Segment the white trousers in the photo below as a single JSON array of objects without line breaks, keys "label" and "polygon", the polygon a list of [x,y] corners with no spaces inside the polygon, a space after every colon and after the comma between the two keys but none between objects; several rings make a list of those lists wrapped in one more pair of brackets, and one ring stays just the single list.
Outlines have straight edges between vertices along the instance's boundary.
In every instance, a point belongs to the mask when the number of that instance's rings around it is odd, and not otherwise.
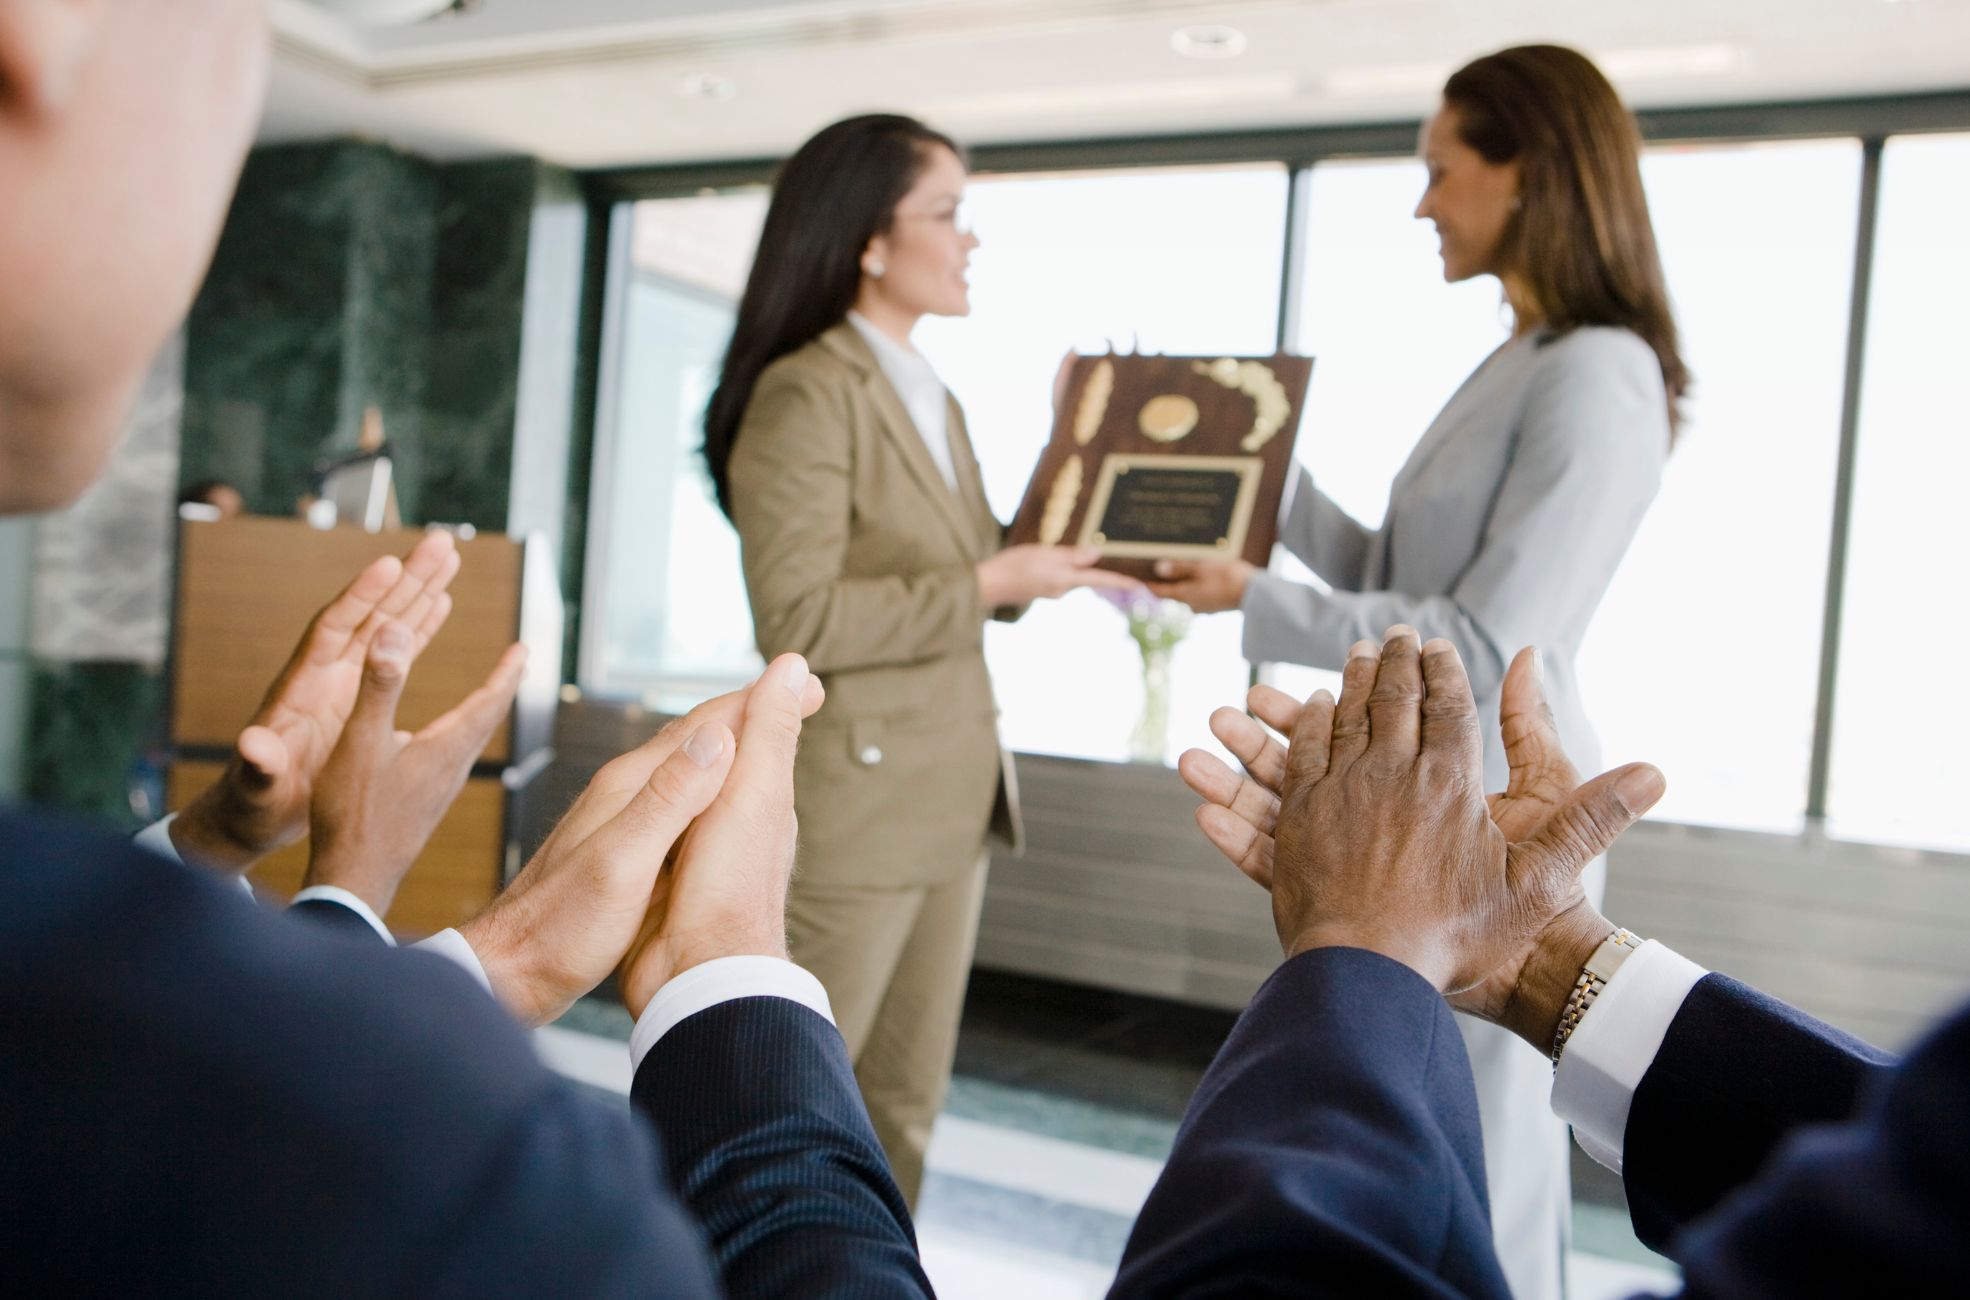
[{"label": "white trousers", "polygon": [[[1473,1071],[1483,1132],[1483,1146],[1495,1247],[1515,1300],[1564,1300],[1565,1257],[1571,1241],[1570,1130],[1551,1110],[1552,1068],[1550,1057],[1504,1029],[1459,1014],[1457,1018]],[[1590,863],[1582,878],[1590,899],[1599,907],[1605,895],[1605,858]]]}]

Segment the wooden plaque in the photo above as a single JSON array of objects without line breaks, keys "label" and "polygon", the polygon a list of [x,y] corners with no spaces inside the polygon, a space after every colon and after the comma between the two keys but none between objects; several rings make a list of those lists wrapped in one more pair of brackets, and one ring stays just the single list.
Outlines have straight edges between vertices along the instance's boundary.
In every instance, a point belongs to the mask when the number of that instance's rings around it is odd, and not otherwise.
[{"label": "wooden plaque", "polygon": [[1265,358],[1183,357],[1110,354],[1076,360],[1050,436],[1009,532],[1008,542],[1091,545],[1102,551],[1102,567],[1148,578],[1157,559],[1245,559],[1263,568],[1269,560],[1313,359],[1283,354]]}]

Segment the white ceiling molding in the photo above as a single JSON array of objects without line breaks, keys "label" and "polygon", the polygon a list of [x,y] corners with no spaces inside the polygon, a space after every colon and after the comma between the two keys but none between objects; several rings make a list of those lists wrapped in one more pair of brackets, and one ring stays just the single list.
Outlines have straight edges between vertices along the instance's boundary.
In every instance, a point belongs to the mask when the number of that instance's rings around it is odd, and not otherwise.
[{"label": "white ceiling molding", "polygon": [[[462,17],[385,29],[359,29],[302,0],[272,0],[277,57],[263,141],[359,133],[445,158],[523,152],[577,168],[781,155],[827,120],[879,107],[917,113],[974,144],[1390,121],[1426,114],[1447,71],[1485,50],[1549,39],[1580,47],[1599,61],[1634,107],[1654,108],[1970,88],[1970,0],[1888,4],[1874,0],[1687,0],[1586,4],[1563,0],[782,0],[489,0]],[[1173,36],[1182,28],[1214,24],[1236,28],[1247,40],[1238,57],[1205,63],[1174,51]],[[679,94],[684,85],[719,87],[719,94]]]},{"label": "white ceiling molding", "polygon": [[[474,38],[471,16],[446,26],[456,38],[400,50],[375,49],[350,40],[347,28],[336,32],[333,47],[315,50],[376,89],[579,66],[672,61],[909,41],[950,41],[985,35],[1001,38],[1094,29],[1116,21],[1168,16],[1173,25],[1195,26],[1195,18],[1229,10],[1245,14],[1364,4],[1367,0],[877,0],[858,4],[805,4],[737,3],[721,6],[712,17],[654,18],[632,26],[548,29],[523,37]],[[277,36],[292,46],[312,45],[321,28],[317,22],[288,28],[281,18],[294,6],[305,10],[334,0],[284,0],[275,11]]]},{"label": "white ceiling molding", "polygon": [[388,27],[408,25],[429,19],[453,7],[454,0],[306,0],[310,4],[348,22],[368,27]]}]

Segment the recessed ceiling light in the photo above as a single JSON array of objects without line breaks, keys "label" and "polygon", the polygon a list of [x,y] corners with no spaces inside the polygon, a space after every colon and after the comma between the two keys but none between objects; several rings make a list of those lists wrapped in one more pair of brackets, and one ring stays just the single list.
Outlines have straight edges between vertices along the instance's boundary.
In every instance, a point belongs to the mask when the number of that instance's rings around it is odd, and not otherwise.
[{"label": "recessed ceiling light", "polygon": [[694,74],[680,79],[676,84],[675,91],[681,97],[719,101],[730,100],[738,94],[736,84],[730,79],[713,74]]},{"label": "recessed ceiling light", "polygon": [[456,7],[455,0],[309,0],[316,6],[358,25],[379,27],[405,25],[426,20],[447,12]]},{"label": "recessed ceiling light", "polygon": [[1249,43],[1243,32],[1230,26],[1217,24],[1201,24],[1179,28],[1172,34],[1171,43],[1175,52],[1186,57],[1207,60],[1220,60],[1233,58],[1243,53]]}]

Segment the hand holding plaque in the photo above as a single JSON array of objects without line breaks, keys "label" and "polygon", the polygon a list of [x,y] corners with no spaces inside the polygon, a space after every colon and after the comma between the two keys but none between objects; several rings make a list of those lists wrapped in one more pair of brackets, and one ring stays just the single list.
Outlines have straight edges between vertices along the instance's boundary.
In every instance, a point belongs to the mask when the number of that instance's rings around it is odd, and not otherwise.
[{"label": "hand holding plaque", "polygon": [[1146,579],[1159,559],[1204,561],[1242,558],[1261,567],[1268,561],[1312,361],[1305,357],[1209,358],[1110,354],[1076,359],[1056,412],[1056,423],[1010,531],[1008,543],[1068,544],[1096,548],[1103,567]]}]

